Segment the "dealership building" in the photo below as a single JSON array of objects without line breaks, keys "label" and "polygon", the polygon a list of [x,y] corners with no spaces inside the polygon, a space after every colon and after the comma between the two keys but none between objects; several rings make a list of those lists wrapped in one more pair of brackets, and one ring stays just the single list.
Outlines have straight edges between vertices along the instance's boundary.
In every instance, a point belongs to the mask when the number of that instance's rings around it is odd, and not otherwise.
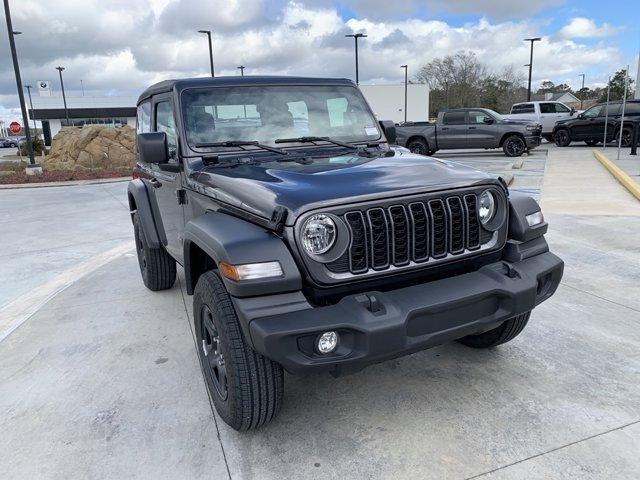
[{"label": "dealership building", "polygon": [[[136,107],[137,97],[123,96],[105,96],[101,97],[87,96],[74,97],[67,96],[66,101],[69,120],[67,122],[62,94],[53,94],[47,82],[39,82],[39,86],[47,84],[47,88],[39,88],[39,94],[32,97],[33,109],[29,108],[29,117],[41,122],[45,144],[51,146],[51,139],[65,126],[104,125],[114,127],[129,125],[135,128]],[[404,102],[405,88],[404,84],[365,85],[361,83],[360,88],[378,119],[399,122],[404,120]],[[407,121],[428,121],[429,91],[427,84],[409,84],[407,90]]]}]

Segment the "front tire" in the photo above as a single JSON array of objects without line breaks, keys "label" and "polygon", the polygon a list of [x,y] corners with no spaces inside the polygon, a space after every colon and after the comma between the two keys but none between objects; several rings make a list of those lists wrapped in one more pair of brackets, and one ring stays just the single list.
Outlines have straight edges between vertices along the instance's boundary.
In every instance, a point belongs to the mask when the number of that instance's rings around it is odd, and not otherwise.
[{"label": "front tire", "polygon": [[[622,132],[622,137],[621,146],[626,148],[631,146],[633,134],[633,130],[631,129],[624,128]],[[615,137],[619,138],[619,130]]]},{"label": "front tire", "polygon": [[568,130],[564,129],[560,129],[554,134],[554,138],[555,144],[559,147],[568,147],[571,142],[570,134],[569,134]]},{"label": "front tire", "polygon": [[152,248],[147,244],[140,220],[137,212],[133,214],[134,233],[137,253],[140,270],[144,285],[152,291],[157,291],[169,289],[174,285],[176,277],[176,261],[168,254],[164,248]]},{"label": "front tire", "polygon": [[522,137],[518,135],[511,135],[505,139],[503,143],[503,148],[504,154],[508,157],[518,157],[527,151],[526,143]]},{"label": "front tire", "polygon": [[499,326],[493,329],[478,335],[470,335],[457,340],[461,343],[472,348],[490,348],[510,341],[520,334],[528,322],[531,313],[530,311],[505,321]]},{"label": "front tire", "polygon": [[217,273],[210,271],[201,275],[195,288],[193,310],[198,354],[208,390],[217,412],[226,423],[236,430],[244,431],[256,428],[270,422],[277,414],[281,406],[284,388],[283,371],[281,366],[253,350],[247,343],[242,332],[239,321],[224,285]]}]

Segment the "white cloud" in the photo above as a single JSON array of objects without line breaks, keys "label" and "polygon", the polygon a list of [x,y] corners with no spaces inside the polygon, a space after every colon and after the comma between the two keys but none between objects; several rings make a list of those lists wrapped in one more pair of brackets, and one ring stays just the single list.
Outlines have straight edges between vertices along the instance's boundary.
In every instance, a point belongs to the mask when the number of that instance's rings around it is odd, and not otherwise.
[{"label": "white cloud", "polygon": [[[472,51],[493,71],[512,64],[526,72],[522,65],[529,62],[529,46],[522,39],[537,34],[543,26],[530,20],[494,21],[485,18],[455,27],[443,21],[412,18],[379,20],[373,15],[344,20],[330,3],[275,3],[262,0],[234,0],[229,3],[218,0],[78,0],[24,0],[20,9],[14,9],[14,27],[24,32],[17,40],[24,84],[47,78],[57,85],[56,65],[65,65],[65,87],[71,96],[80,94],[80,78],[88,94],[137,94],[150,84],[163,79],[207,75],[209,66],[206,39],[196,31],[205,27],[213,29],[214,57],[217,74],[236,75],[239,63],[246,65],[246,74],[283,74],[317,76],[354,77],[353,40],[343,37],[346,32],[366,30],[369,36],[360,42],[360,79],[365,82],[400,82],[403,74],[399,66],[406,63],[412,76],[424,64],[436,58],[462,50]],[[586,45],[575,39],[553,34],[536,44],[534,58],[534,82],[549,77],[559,81],[590,69],[612,73],[622,65],[622,56],[618,48],[605,44]],[[18,104],[11,63],[4,63],[0,73],[0,115]],[[454,3],[461,8],[474,2],[461,0]],[[6,31],[0,23],[0,38],[6,38]],[[501,5],[502,0],[495,0],[490,5]],[[599,29],[612,27],[602,24]]]},{"label": "white cloud", "polygon": [[616,34],[621,30],[619,27],[615,27],[607,23],[604,23],[598,27],[593,19],[582,17],[574,17],[568,24],[561,28],[558,34],[561,38],[571,39],[582,38],[596,38],[607,37]]}]

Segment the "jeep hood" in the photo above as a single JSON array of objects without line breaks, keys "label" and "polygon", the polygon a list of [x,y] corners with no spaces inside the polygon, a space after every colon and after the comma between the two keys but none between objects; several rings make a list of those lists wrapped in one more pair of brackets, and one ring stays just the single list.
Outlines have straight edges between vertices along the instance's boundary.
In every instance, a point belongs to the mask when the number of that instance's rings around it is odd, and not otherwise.
[{"label": "jeep hood", "polygon": [[483,184],[498,183],[496,179],[486,173],[455,163],[413,154],[404,149],[398,149],[393,157],[365,158],[350,154],[318,159],[309,165],[301,165],[297,163],[272,161],[255,164],[244,164],[232,166],[209,166],[194,172],[189,176],[198,186],[197,190],[215,199],[268,219],[272,217],[274,209],[279,206],[288,210],[287,224],[291,225],[300,214],[311,209],[383,198]]}]

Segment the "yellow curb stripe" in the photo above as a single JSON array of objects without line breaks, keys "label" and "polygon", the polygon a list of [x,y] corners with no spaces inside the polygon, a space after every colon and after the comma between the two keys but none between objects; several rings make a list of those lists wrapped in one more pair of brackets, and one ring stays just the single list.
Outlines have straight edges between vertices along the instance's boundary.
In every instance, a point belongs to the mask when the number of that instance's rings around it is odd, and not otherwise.
[{"label": "yellow curb stripe", "polygon": [[640,201],[640,185],[636,182],[626,173],[605,156],[601,151],[593,150],[594,157],[629,191],[633,195]]}]

